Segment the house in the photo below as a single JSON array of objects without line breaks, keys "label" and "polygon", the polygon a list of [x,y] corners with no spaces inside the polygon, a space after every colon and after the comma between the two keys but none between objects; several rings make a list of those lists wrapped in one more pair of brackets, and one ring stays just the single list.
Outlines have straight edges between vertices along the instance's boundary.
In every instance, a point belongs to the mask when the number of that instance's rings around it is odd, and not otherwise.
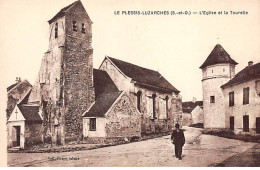
[{"label": "house", "polygon": [[106,71],[120,91],[124,91],[131,99],[141,114],[141,133],[146,134],[162,132],[167,132],[173,128],[175,123],[181,123],[182,119],[181,97],[178,90],[165,79],[159,72],[138,66],[128,62],[123,61],[107,56],[106,56],[99,68],[100,69]]},{"label": "house", "polygon": [[183,114],[182,119],[183,117],[183,124],[181,125],[188,126],[194,124],[204,123],[203,122],[203,101],[196,101],[195,97],[194,99],[193,97],[193,101],[183,102],[182,105]]},{"label": "house", "polygon": [[7,100],[8,98],[7,105],[6,114],[7,120],[8,120],[16,105],[20,100],[24,98],[27,93],[31,90],[32,86],[27,80],[23,80],[22,82],[20,77],[16,77],[16,80],[14,84],[10,85],[7,89]]},{"label": "house", "polygon": [[[22,133],[26,135],[26,122],[33,122],[30,124],[37,126],[37,136],[31,139],[30,143],[37,143],[41,137],[43,143],[62,144],[87,140],[98,142],[103,142],[107,140],[129,139],[139,137],[143,134],[163,132],[169,132],[174,125],[174,123],[181,122],[182,109],[181,106],[181,98],[178,90],[174,87],[158,72],[116,59],[106,56],[99,70],[93,68],[92,27],[92,22],[81,1],[77,1],[60,10],[53,18],[49,20],[49,47],[42,59],[40,70],[33,86],[30,92],[21,103],[17,104],[17,112],[12,112],[12,117],[18,113],[21,115],[18,120],[11,118],[8,124],[11,125],[13,121],[25,122],[20,127],[15,134],[24,140],[26,146],[26,137],[22,138]],[[36,107],[33,112],[26,113],[28,109],[23,109],[23,107],[29,108]],[[33,114],[36,120],[28,120],[26,116]],[[42,119],[41,128],[38,127],[40,121],[39,117]],[[10,129],[9,136],[13,134]]]},{"label": "house", "polygon": [[220,44],[217,44],[204,62],[200,67],[202,70],[202,87],[203,95],[204,129],[222,129],[226,128],[225,119],[225,100],[223,92],[221,86],[225,84],[235,76],[235,67],[238,63],[232,59],[228,53],[224,49]]},{"label": "house", "polygon": [[223,89],[225,108],[225,126],[231,130],[233,130],[237,133],[244,132],[246,133],[249,132],[252,134],[260,134],[260,63],[254,64],[254,66],[252,61],[248,62],[248,66],[235,75],[235,77],[220,87]]}]

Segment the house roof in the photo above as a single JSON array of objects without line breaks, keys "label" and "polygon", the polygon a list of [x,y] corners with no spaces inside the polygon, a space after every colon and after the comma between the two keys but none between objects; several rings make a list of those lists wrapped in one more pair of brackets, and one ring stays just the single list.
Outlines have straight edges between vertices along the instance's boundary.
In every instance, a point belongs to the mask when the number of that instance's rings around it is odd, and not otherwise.
[{"label": "house roof", "polygon": [[237,62],[233,60],[230,56],[224,49],[220,44],[217,44],[214,48],[210,54],[204,62],[200,67],[202,69],[206,67],[211,65],[223,63],[227,63],[234,64],[234,65],[238,64]]},{"label": "house roof", "polygon": [[26,121],[42,121],[42,120],[39,114],[39,106],[35,106],[23,105],[18,105],[18,106]]},{"label": "house roof", "polygon": [[258,64],[253,64],[255,65],[245,67],[245,68],[235,75],[236,76],[225,84],[220,87],[224,88],[235,84],[239,84],[256,78],[260,78],[260,63],[256,63]]},{"label": "house roof", "polygon": [[107,73],[107,72],[101,70],[93,69],[93,76],[95,92],[95,102],[90,109],[83,114],[83,117],[103,117],[116,100],[122,93],[122,92],[118,90],[118,89]]},{"label": "house roof", "polygon": [[19,83],[15,83],[15,84],[10,85],[12,86],[7,87],[7,92],[17,85]]},{"label": "house roof", "polygon": [[183,112],[190,113],[191,113],[193,109],[197,106],[203,107],[203,101],[199,101],[193,102],[194,101],[190,101],[186,102],[183,102],[182,104],[182,108]]},{"label": "house roof", "polygon": [[71,8],[69,7],[75,6],[77,4],[81,4],[83,7],[84,9],[84,7],[81,2],[82,1],[78,0],[73,3],[61,9],[53,18],[48,21],[49,23],[49,24],[56,20],[57,19],[62,17],[65,16],[66,12]]},{"label": "house roof", "polygon": [[172,85],[157,71],[156,71],[138,66],[127,62],[123,61],[110,57],[107,56],[107,58],[111,60],[125,75],[135,81],[146,84],[150,85],[164,89],[174,92],[178,94],[180,91],[178,90]]}]

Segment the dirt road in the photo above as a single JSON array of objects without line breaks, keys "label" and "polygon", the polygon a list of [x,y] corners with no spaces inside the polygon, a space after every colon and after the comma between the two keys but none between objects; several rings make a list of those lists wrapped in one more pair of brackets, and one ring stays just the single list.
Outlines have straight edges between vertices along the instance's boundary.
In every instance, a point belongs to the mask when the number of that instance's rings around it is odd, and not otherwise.
[{"label": "dirt road", "polygon": [[184,133],[186,137],[186,143],[183,150],[183,160],[178,160],[174,155],[174,146],[171,144],[169,136],[121,145],[97,149],[73,152],[55,153],[8,153],[8,166],[70,166],[109,167],[113,166],[128,167],[147,167],[154,166],[158,167],[163,166],[185,166],[200,167],[221,165],[221,163],[233,156],[241,154],[257,144],[252,143],[206,135],[202,135],[200,129],[186,127]]}]

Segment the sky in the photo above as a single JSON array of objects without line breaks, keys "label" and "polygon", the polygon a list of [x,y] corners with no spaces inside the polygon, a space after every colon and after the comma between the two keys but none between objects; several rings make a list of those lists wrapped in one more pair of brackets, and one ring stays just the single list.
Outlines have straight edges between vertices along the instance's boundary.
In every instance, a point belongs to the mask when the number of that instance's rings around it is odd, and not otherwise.
[{"label": "sky", "polygon": [[[216,44],[221,44],[234,60],[239,63],[236,68],[236,73],[244,68],[250,59],[255,63],[260,62],[260,0],[254,0],[249,1],[243,0],[183,0],[162,0],[158,1],[138,0],[130,0],[126,1],[114,0],[107,1],[103,0],[81,0],[93,23],[93,41],[92,45],[94,50],[93,58],[94,62],[94,67],[97,69],[106,55],[144,67],[158,71],[174,86],[180,91],[183,101],[190,101],[194,96],[198,100],[202,100],[202,72],[199,68],[208,56]],[[53,17],[60,9],[74,2],[73,0],[0,0],[0,21],[1,25],[0,30],[0,102],[1,111],[6,109],[6,88],[15,82],[15,77],[21,77],[22,80],[26,79],[33,85],[39,70],[42,58],[44,54],[48,49],[49,25],[47,21]],[[161,11],[229,11],[228,15],[147,15],[143,16],[137,15],[115,15],[113,11],[155,11]],[[230,15],[230,10],[235,11],[247,11],[248,15]]]}]

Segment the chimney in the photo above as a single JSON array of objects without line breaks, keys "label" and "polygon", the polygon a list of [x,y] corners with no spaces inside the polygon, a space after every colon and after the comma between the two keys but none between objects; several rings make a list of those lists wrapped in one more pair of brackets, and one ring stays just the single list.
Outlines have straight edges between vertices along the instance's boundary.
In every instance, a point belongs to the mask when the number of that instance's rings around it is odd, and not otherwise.
[{"label": "chimney", "polygon": [[248,66],[252,66],[253,65],[253,61],[249,61],[248,64]]},{"label": "chimney", "polygon": [[17,83],[21,82],[21,78],[20,77],[16,77],[16,78],[15,82]]},{"label": "chimney", "polygon": [[193,101],[192,99],[193,103],[194,103],[198,100],[194,97],[193,96]]}]

